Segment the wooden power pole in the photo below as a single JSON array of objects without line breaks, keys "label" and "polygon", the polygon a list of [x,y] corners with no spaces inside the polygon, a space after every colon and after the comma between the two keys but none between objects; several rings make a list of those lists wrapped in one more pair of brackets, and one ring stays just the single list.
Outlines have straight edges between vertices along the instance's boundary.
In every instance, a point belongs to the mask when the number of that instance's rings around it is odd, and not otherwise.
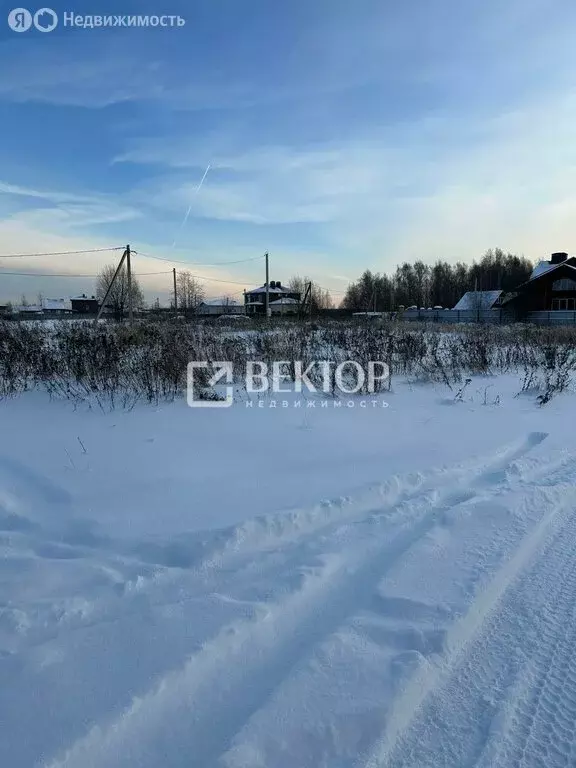
[{"label": "wooden power pole", "polygon": [[174,301],[175,317],[177,320],[178,316],[178,306],[177,291],[177,287],[176,268],[173,268],[173,281],[174,297]]},{"label": "wooden power pole", "polygon": [[265,286],[266,290],[265,297],[265,313],[267,320],[270,316],[269,287],[269,255],[267,251],[265,254],[265,266],[266,278]]},{"label": "wooden power pole", "polygon": [[107,289],[96,317],[94,321],[94,325],[97,326],[99,320],[103,312],[112,289],[123,266],[129,252],[129,245],[124,252],[115,272],[113,277]]},{"label": "wooden power pole", "polygon": [[132,282],[131,259],[131,254],[130,245],[128,244],[125,252],[126,256],[127,270],[127,279],[128,301],[128,308],[129,324],[132,325],[133,323],[133,297]]}]

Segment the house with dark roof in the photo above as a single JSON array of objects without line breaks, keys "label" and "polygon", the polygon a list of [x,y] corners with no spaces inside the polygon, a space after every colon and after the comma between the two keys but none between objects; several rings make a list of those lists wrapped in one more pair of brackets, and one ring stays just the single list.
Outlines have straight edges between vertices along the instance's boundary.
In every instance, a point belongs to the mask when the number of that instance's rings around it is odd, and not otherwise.
[{"label": "house with dark roof", "polygon": [[75,314],[96,315],[99,309],[99,300],[94,296],[88,297],[85,293],[80,296],[74,297],[70,299],[72,310]]},{"label": "house with dark roof", "polygon": [[521,318],[529,312],[548,311],[576,311],[576,257],[568,257],[567,252],[552,253],[550,260],[541,262],[536,266],[528,280],[503,297],[501,301],[502,308],[507,311],[511,311],[517,318]]},{"label": "house with dark roof", "polygon": [[[274,313],[282,314],[282,310],[288,310],[288,306],[293,311],[294,304],[291,302],[275,304],[275,302],[282,300],[292,299],[299,305],[301,297],[299,292],[295,292],[281,285],[281,281],[270,281],[268,290],[269,294],[270,312],[273,313],[272,304],[274,303]],[[246,314],[253,315],[266,314],[266,309],[265,305],[266,297],[266,284],[250,291],[246,291],[244,295]]]}]

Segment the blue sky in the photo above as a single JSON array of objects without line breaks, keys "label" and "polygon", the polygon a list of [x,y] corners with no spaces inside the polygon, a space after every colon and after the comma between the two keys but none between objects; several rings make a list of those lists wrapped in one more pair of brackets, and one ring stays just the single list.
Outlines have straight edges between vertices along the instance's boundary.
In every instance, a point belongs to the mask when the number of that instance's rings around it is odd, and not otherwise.
[{"label": "blue sky", "polygon": [[[181,14],[187,25],[174,29],[57,29],[50,33],[13,33],[5,22],[12,4],[3,3],[0,36],[0,254],[90,248],[130,242],[134,249],[171,259],[212,264],[250,258],[270,250],[273,280],[304,273],[337,292],[366,268],[391,271],[403,260],[470,260],[496,244],[536,260],[554,249],[572,251],[576,204],[575,79],[572,53],[576,8],[569,0],[404,1],[342,0],[188,0],[51,4],[57,14]],[[0,276],[0,300],[38,292],[55,296],[92,290],[92,280]],[[262,281],[262,264],[258,262],[194,268],[195,273],[233,282],[205,282],[210,296],[232,293]],[[0,270],[93,274],[110,258],[105,255],[1,261]],[[168,298],[170,275],[143,278],[148,297]],[[171,264],[138,257],[136,267],[141,273],[170,268]],[[208,163],[212,167],[200,192],[195,191]],[[184,228],[180,225],[189,206],[192,212]]]}]

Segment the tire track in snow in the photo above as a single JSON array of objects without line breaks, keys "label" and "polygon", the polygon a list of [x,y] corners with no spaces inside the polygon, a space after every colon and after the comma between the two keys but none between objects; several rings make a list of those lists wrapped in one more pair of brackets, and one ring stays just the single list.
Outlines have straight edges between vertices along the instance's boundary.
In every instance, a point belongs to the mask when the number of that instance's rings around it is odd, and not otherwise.
[{"label": "tire track in snow", "polygon": [[[394,711],[375,750],[358,764],[368,768],[428,766],[494,768],[534,768],[541,766],[567,768],[576,764],[576,660],[572,651],[576,645],[576,487],[562,501],[547,513],[460,621],[448,633],[448,648],[445,654],[429,660],[414,677],[404,695],[395,702]],[[542,616],[532,602],[539,599],[544,603]],[[512,687],[507,682],[511,676],[521,677]],[[512,708],[508,699],[511,688],[515,691]]]},{"label": "tire track in snow", "polygon": [[[576,764],[576,735],[574,729],[576,718],[576,661],[573,654],[576,643],[576,561],[571,557],[569,572],[564,578],[555,610],[544,609],[544,619],[540,626],[541,636],[540,643],[531,656],[526,671],[526,690],[522,701],[516,703],[512,717],[513,728],[504,737],[500,756],[505,758],[507,764],[516,762],[521,766],[535,766],[543,764],[552,768],[567,768]],[[576,545],[576,530],[571,531],[571,553]],[[489,764],[494,765],[496,761],[491,759]]]},{"label": "tire track in snow", "polygon": [[464,478],[453,488],[442,489],[436,496],[418,499],[406,524],[399,521],[391,536],[384,520],[376,516],[362,523],[370,529],[359,544],[340,552],[324,555],[323,564],[305,574],[298,590],[283,601],[258,612],[256,620],[226,627],[198,653],[191,657],[183,668],[166,675],[158,686],[136,701],[112,723],[94,727],[87,736],[76,742],[62,758],[45,764],[52,768],[117,768],[128,765],[146,768],[161,765],[168,768],[185,765],[209,766],[227,749],[234,736],[254,713],[259,710],[300,660],[365,604],[369,604],[375,588],[391,567],[453,507],[489,492],[495,493],[508,486],[507,469],[546,438],[545,433],[532,433],[524,440],[502,451],[498,457]]},{"label": "tire track in snow", "polygon": [[[203,561],[204,565],[220,564],[222,560],[255,553],[261,555],[263,551],[288,544],[299,544],[303,541],[315,538],[320,532],[327,534],[342,525],[361,521],[373,514],[383,515],[397,512],[400,505],[427,499],[431,494],[456,485],[465,486],[468,479],[490,467],[496,472],[501,472],[515,461],[522,458],[546,439],[547,433],[533,432],[525,438],[504,446],[489,460],[477,458],[463,464],[411,475],[396,475],[379,487],[370,489],[359,497],[351,497],[324,502],[310,509],[303,509],[261,516],[219,532],[217,536],[224,539]],[[551,463],[552,467],[561,466],[566,458]]]}]

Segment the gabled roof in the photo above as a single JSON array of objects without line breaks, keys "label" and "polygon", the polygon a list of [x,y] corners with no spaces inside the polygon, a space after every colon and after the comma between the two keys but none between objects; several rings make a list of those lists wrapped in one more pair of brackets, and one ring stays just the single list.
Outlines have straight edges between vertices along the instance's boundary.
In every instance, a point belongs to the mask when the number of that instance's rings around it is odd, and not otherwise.
[{"label": "gabled roof", "polygon": [[524,287],[531,283],[533,283],[552,272],[562,268],[567,269],[574,273],[576,277],[576,266],[573,265],[565,261],[558,264],[550,265],[550,268],[542,270],[539,274],[534,275],[534,271],[530,278],[526,281],[518,286],[517,286],[516,290],[520,288]]},{"label": "gabled roof", "polygon": [[564,260],[557,263],[547,260],[541,260],[534,268],[530,276],[529,280],[539,277],[543,274],[546,273],[555,268],[566,264],[570,266],[576,266],[576,257],[565,254],[560,254],[565,257]]},{"label": "gabled roof", "polygon": [[470,291],[465,293],[464,295],[455,306],[453,310],[482,310],[491,309],[503,293],[501,290],[495,290],[493,291]]},{"label": "gabled roof", "polygon": [[[289,288],[281,287],[274,287],[274,288],[270,286],[269,290],[271,294],[272,293],[294,293]],[[246,295],[255,294],[266,293],[266,286],[264,285],[258,288],[248,291],[246,291]]]},{"label": "gabled roof", "polygon": [[42,309],[48,311],[71,311],[71,305],[70,300],[62,299],[42,299]]},{"label": "gabled roof", "polygon": [[533,270],[529,279],[533,279],[548,271],[553,267],[557,266],[546,260],[542,260],[535,266]]}]

